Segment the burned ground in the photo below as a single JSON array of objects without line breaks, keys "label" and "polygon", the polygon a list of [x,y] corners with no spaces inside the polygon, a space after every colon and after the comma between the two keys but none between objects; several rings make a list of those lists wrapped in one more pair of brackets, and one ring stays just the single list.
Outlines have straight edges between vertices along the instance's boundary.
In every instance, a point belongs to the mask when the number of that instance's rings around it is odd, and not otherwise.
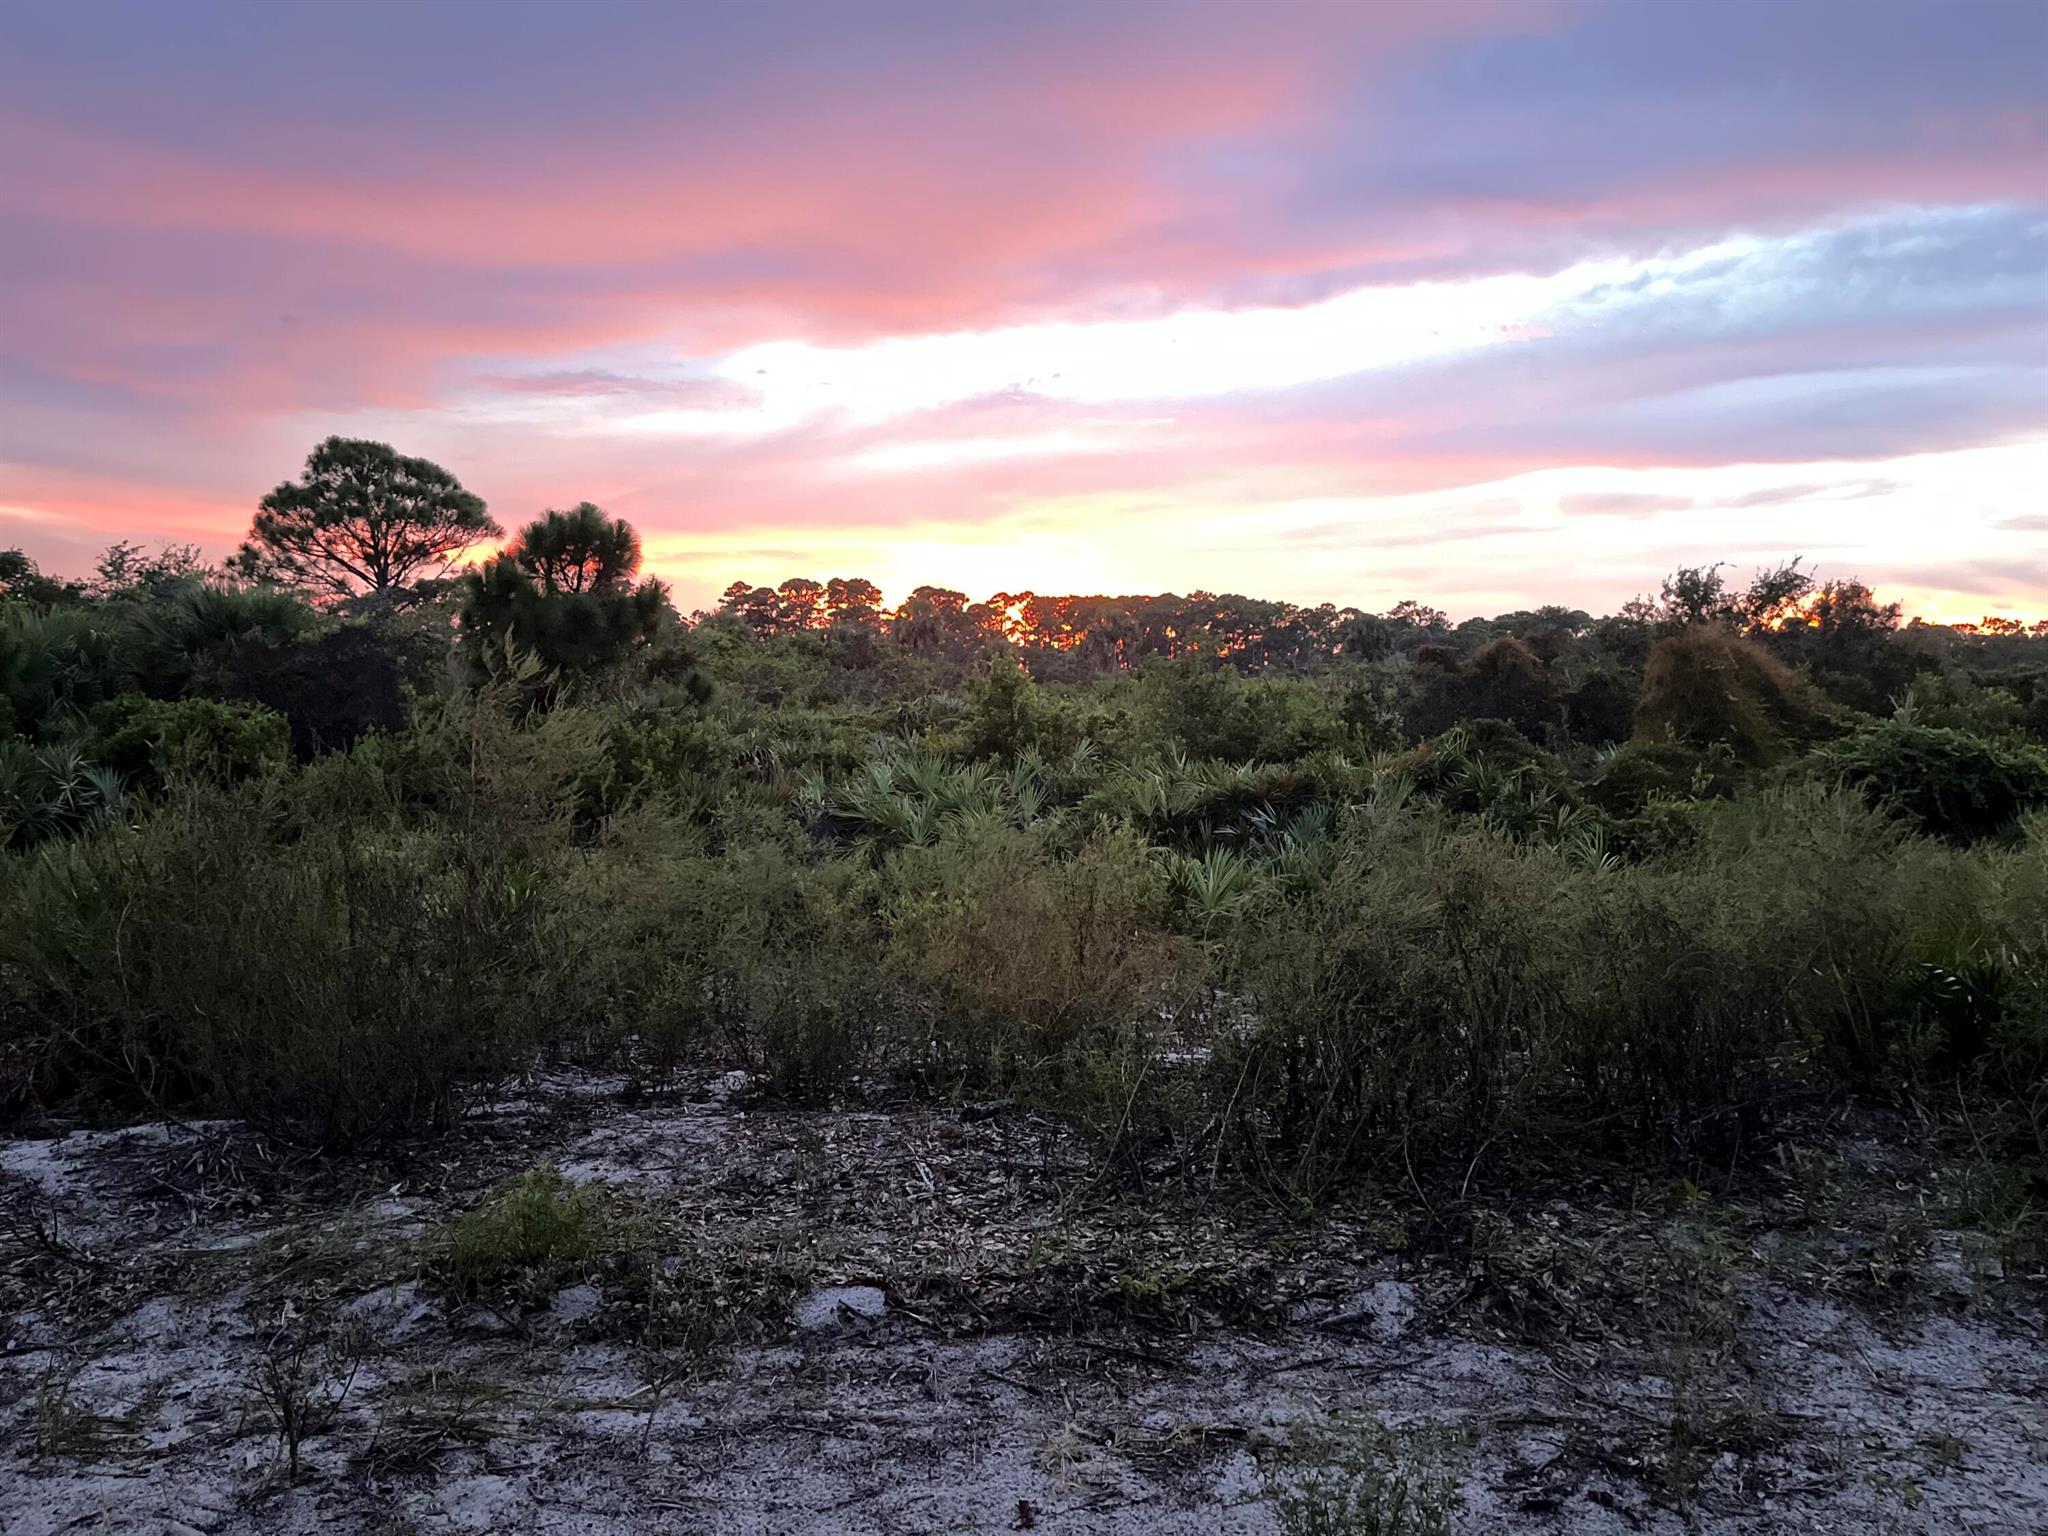
[{"label": "burned ground", "polygon": [[[223,1123],[88,1130],[6,1144],[0,1491],[9,1536],[92,1530],[211,1533],[476,1530],[552,1532],[1267,1531],[1346,1528],[1301,1523],[1357,1494],[1360,1464],[1444,1485],[1455,1531],[2038,1531],[2048,1519],[2048,1355],[2032,1258],[1963,1223],[1956,1172],[1873,1114],[1816,1122],[1723,1191],[1606,1173],[1567,1181],[1489,1166],[1443,1192],[1399,1186],[1303,1204],[1106,1167],[1063,1125],[1000,1105],[793,1109],[755,1101],[744,1077],[700,1078],[648,1097],[623,1080],[562,1072],[469,1117],[455,1135],[405,1154],[323,1162]],[[518,1249],[493,1267],[457,1262],[459,1220],[532,1167],[557,1170],[549,1212],[573,1201],[576,1242]]]}]

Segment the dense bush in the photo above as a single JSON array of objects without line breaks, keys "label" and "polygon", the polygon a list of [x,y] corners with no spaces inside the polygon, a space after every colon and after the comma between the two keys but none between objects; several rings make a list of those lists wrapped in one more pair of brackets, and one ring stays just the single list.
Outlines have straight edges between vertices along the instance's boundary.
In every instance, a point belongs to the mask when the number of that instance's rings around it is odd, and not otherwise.
[{"label": "dense bush", "polygon": [[884,966],[873,870],[856,860],[811,860],[785,824],[750,835],[735,816],[715,853],[704,830],[665,808],[648,805],[608,822],[597,845],[573,865],[564,890],[565,909],[577,915],[577,1013],[663,1071],[690,1055],[737,1063],[757,1073],[776,1093],[819,1098],[847,1088],[864,1067],[872,1067],[884,1025],[903,1019],[901,988]]},{"label": "dense bush", "polygon": [[926,847],[906,847],[892,856],[886,872],[894,966],[916,1001],[918,1034],[913,1059],[918,1070],[942,1085],[964,1082],[996,1092],[1034,1081],[1047,1092],[1073,1062],[1118,1047],[1133,1031],[1154,1039],[1162,1022],[1193,993],[1201,972],[1194,946],[1166,932],[1159,919],[1162,873],[1138,840],[1127,835],[1091,838],[1070,857],[1059,857],[1040,834],[991,825]]},{"label": "dense bush", "polygon": [[564,817],[521,792],[552,775],[514,734],[476,713],[468,770],[437,814],[422,815],[375,760],[332,758],[298,781],[267,778],[231,788],[188,784],[138,829],[52,846],[10,869],[0,900],[0,952],[10,977],[9,1016],[40,1039],[46,1078],[169,1103],[200,1102],[327,1145],[447,1122],[462,1094],[510,1069],[551,1024],[570,954],[560,946],[548,867],[562,852]]},{"label": "dense bush", "polygon": [[[836,1095],[896,1076],[945,1093],[1006,1094],[1074,1111],[1125,1139],[1216,1122],[1251,1163],[1301,1178],[1388,1155],[1457,1158],[1491,1138],[1574,1137],[1689,1159],[1744,1146],[1789,1091],[1960,1072],[2003,1095],[2029,1092],[2042,1060],[2043,853],[2039,840],[1970,855],[1913,837],[1859,797],[1787,788],[1709,802],[1717,758],[1674,745],[1625,747],[1592,786],[1635,811],[1690,805],[1682,835],[1652,837],[1579,804],[1562,764],[1503,723],[1474,722],[1378,768],[1326,756],[1261,767],[1173,762],[1141,769],[1023,754],[1005,769],[886,749],[837,789],[758,775],[692,734],[616,796],[620,741],[655,742],[669,726],[599,706],[532,713],[490,698],[429,708],[412,726],[284,776],[173,784],[155,812],[5,865],[5,997],[10,1029],[41,1042],[42,1083],[216,1106],[330,1145],[430,1125],[550,1039],[625,1051],[660,1071],[688,1058],[740,1063],[781,1094]],[[1623,794],[1610,782],[1640,759],[1639,786]]]},{"label": "dense bush", "polygon": [[1633,711],[1636,700],[1634,679],[1618,668],[1596,663],[1559,693],[1559,708],[1564,736],[1587,747],[1601,747],[1627,740],[1633,728]]},{"label": "dense bush", "polygon": [[2003,745],[1957,730],[1892,720],[1861,728],[1815,756],[1814,767],[1861,789],[1879,803],[1896,809],[1933,835],[1964,843],[2000,833],[2029,811],[2048,807],[2048,752],[2026,745]]},{"label": "dense bush", "polygon": [[1222,759],[1231,762],[1290,760],[1321,749],[1340,748],[1346,744],[1345,726],[1338,713],[1338,700],[1326,690],[1266,678],[1248,679],[1232,668],[1208,665],[1198,658],[1191,657],[1149,666],[1140,679],[1138,705],[1149,737],[1175,747],[1189,757]]},{"label": "dense bush", "polygon": [[162,699],[235,693],[237,667],[247,652],[288,646],[316,632],[320,621],[305,603],[289,593],[268,589],[244,589],[201,583],[178,585],[157,602],[127,604],[118,610],[127,625],[121,644],[124,682],[141,692]]},{"label": "dense bush", "polygon": [[0,739],[0,848],[28,848],[47,839],[73,835],[119,823],[126,813],[127,797],[119,776],[112,768],[93,762],[76,742],[38,746],[16,739]]},{"label": "dense bush", "polygon": [[235,781],[282,764],[288,755],[288,730],[284,718],[260,706],[193,698],[169,702],[128,694],[98,707],[92,717],[93,754],[122,776],[131,789],[161,790],[169,780],[182,776],[203,776]]},{"label": "dense bush", "polygon": [[1510,636],[1483,644],[1466,659],[1448,654],[1432,657],[1429,664],[1415,668],[1404,713],[1411,736],[1436,736],[1471,718],[1502,719],[1528,738],[1541,739],[1564,715],[1546,666],[1528,644]]},{"label": "dense bush", "polygon": [[276,643],[260,641],[239,646],[232,661],[230,690],[235,697],[256,702],[281,715],[288,724],[291,752],[304,762],[324,751],[346,750],[372,730],[394,731],[402,727],[407,716],[405,664],[418,636],[389,622],[379,625],[352,623],[317,635]]},{"label": "dense bush", "polygon": [[1725,742],[1703,749],[1677,741],[1627,741],[1606,757],[1587,789],[1589,797],[1606,810],[1625,816],[1636,815],[1654,801],[1724,798],[1750,776]]},{"label": "dense bush", "polygon": [[[1809,1079],[1869,1080],[1919,1059],[1925,975],[1906,957],[1942,947],[1957,922],[1990,921],[1998,953],[2034,956],[2031,986],[2039,988],[2039,917],[1987,896],[1982,869],[1902,838],[1881,816],[1840,797],[1792,793],[1710,808],[1696,846],[1681,856],[1637,866],[1591,867],[1556,850],[1422,816],[1368,819],[1347,836],[1330,875],[1280,918],[1243,925],[1232,974],[1254,1003],[1255,1026],[1225,1043],[1225,1077],[1251,1085],[1235,1101],[1265,1118],[1251,1129],[1286,1150],[1294,1175],[1403,1148],[1411,1157],[1513,1133],[1656,1147],[1679,1157],[1726,1156],[1767,1123],[1775,1100]],[[2038,1057],[2038,1022],[2005,1026],[2010,1091],[2024,1089]],[[2041,875],[2034,849],[2013,884],[2032,892]],[[1973,1037],[1986,1049],[1994,1026]]]},{"label": "dense bush", "polygon": [[0,608],[0,735],[45,740],[59,739],[80,731],[91,709],[122,692],[120,657],[123,629],[117,616],[98,610],[79,608],[38,609],[10,603]]}]

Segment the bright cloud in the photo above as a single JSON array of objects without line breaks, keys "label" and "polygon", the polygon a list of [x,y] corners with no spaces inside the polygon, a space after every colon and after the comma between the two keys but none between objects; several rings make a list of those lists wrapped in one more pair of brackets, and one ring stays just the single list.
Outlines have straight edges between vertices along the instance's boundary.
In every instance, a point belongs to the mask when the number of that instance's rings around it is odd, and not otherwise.
[{"label": "bright cloud", "polygon": [[[1302,306],[1188,311],[1141,321],[1038,324],[991,331],[890,338],[850,347],[822,347],[799,341],[768,342],[733,353],[718,366],[720,376],[758,392],[759,405],[726,414],[734,421],[784,425],[829,412],[863,424],[996,394],[1023,393],[1085,405],[1193,399],[1302,386],[1498,346],[1565,327],[1609,324],[1630,309],[1655,306],[1700,273],[1712,273],[1734,303],[1747,283],[1757,281],[1761,242],[1745,239],[1717,244],[1671,260],[1587,262],[1548,276],[1519,275],[1365,288]],[[712,413],[677,413],[681,430],[700,430]],[[631,417],[637,429],[657,418]]]},{"label": "bright cloud", "polygon": [[1016,327],[997,331],[883,340],[852,348],[822,348],[795,341],[762,344],[736,353],[720,371],[761,390],[766,414],[792,419],[837,408],[857,421],[872,421],[1002,392],[1023,392],[1085,404],[1195,398],[1301,385],[1502,343],[1546,309],[1546,300],[1587,280],[1576,271],[1549,280],[1517,275],[1468,282],[1362,290],[1299,308],[1188,312],[1153,320]]},{"label": "bright cloud", "polygon": [[[766,436],[822,421],[842,430],[866,428],[978,400],[1025,398],[1088,407],[1197,401],[1296,389],[1544,340],[1565,348],[1627,347],[1675,331],[1697,340],[1768,332],[1839,308],[1844,274],[1832,253],[1854,247],[1885,286],[1858,272],[1854,279],[1880,294],[1887,317],[1918,317],[2028,300],[2033,272],[2001,270],[1943,289],[1917,276],[1916,262],[1953,252],[1957,231],[2010,212],[1996,208],[1913,211],[1797,234],[1737,237],[1665,256],[1580,262],[1556,272],[1357,288],[1305,306],[1183,311],[1142,320],[1047,323],[978,331],[895,336],[835,348],[792,339],[762,343],[711,360],[648,358],[638,379],[648,392],[676,380],[728,385],[724,405],[647,409],[628,390],[593,396],[581,386],[542,407],[528,384],[478,409],[509,423],[551,417],[560,430],[689,438]],[[1776,409],[1807,399],[1897,385],[1962,387],[1998,371],[1982,364],[1754,373],[1697,385],[1688,401],[1711,412],[1715,398]],[[870,469],[918,470],[996,459],[1111,450],[1116,437],[1062,429],[861,447],[853,462]],[[2048,256],[2048,237],[2035,221],[2027,230]]]}]

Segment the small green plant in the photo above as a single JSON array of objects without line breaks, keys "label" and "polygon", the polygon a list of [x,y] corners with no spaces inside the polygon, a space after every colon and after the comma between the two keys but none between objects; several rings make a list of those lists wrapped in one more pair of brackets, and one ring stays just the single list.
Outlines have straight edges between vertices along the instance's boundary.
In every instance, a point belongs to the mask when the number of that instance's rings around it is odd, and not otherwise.
[{"label": "small green plant", "polygon": [[106,1415],[87,1408],[77,1397],[72,1380],[52,1370],[38,1382],[34,1412],[36,1454],[40,1457],[55,1457],[91,1461],[119,1451],[132,1443],[136,1426],[134,1415]]},{"label": "small green plant", "polygon": [[1872,1492],[1872,1530],[1882,1536],[1891,1536],[1909,1529],[1908,1518],[1922,1507],[1925,1492],[1914,1478],[1896,1476],[1880,1468],[1867,1474],[1865,1480]]},{"label": "small green plant", "polygon": [[603,1216],[596,1194],[572,1184],[551,1167],[537,1167],[501,1185],[486,1201],[459,1219],[451,1232],[449,1258],[454,1277],[469,1290],[518,1278],[557,1279],[565,1271],[589,1260],[596,1251]]},{"label": "small green plant", "polygon": [[1283,1536],[1448,1536],[1463,1500],[1452,1459],[1462,1439],[1436,1426],[1396,1432],[1369,1416],[1332,1425],[1329,1429],[1297,1440],[1267,1467],[1267,1481]]}]

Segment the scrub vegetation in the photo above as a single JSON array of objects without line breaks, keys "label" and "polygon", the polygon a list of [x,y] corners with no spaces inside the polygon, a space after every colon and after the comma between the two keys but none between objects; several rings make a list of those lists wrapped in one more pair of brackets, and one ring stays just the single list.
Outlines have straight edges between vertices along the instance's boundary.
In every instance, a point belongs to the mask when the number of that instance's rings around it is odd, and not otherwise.
[{"label": "scrub vegetation", "polygon": [[[1551,608],[1456,624],[1414,602],[1382,615],[1221,597],[1089,599],[917,591],[893,614],[861,580],[732,587],[716,611],[684,621],[640,572],[633,531],[590,505],[546,515],[468,575],[403,586],[390,560],[333,558],[300,596],[266,511],[230,578],[185,551],[112,550],[91,584],[57,585],[15,558],[0,623],[6,738],[0,742],[0,978],[11,1114],[80,1102],[235,1115],[328,1149],[444,1129],[466,1101],[549,1052],[615,1059],[651,1081],[687,1062],[740,1066],[799,1101],[899,1092],[1020,1102],[1074,1116],[1120,1157],[1160,1152],[1296,1192],[1387,1163],[1461,1171],[1482,1148],[1544,1143],[1698,1170],[1757,1152],[1789,1105],[1859,1093],[1969,1109],[1978,1137],[2036,1168],[2048,1105],[2048,634],[1911,625],[1853,582],[1816,586],[1795,564],[1733,586],[1719,569],[1682,571],[1614,617]],[[437,486],[420,538],[349,528],[380,482],[323,492],[389,450],[330,441],[293,488],[288,550],[459,545],[488,520],[449,475],[409,459],[390,473]]]},{"label": "scrub vegetation", "polygon": [[[1555,1302],[1558,1272],[1467,1197],[1553,1187],[1566,1169],[1646,1172],[1695,1198],[1785,1170],[1792,1129],[1835,1114],[1881,1111],[1958,1169],[1954,1210],[2023,1273],[2048,1253],[2048,626],[1910,624],[1853,581],[1816,585],[1796,564],[1732,583],[1720,568],[1680,571],[1614,616],[1551,608],[1459,623],[1412,601],[1380,614],[1224,597],[1076,598],[918,590],[891,612],[862,580],[736,584],[714,611],[684,618],[643,574],[633,531],[589,504],[539,519],[494,560],[408,583],[390,575],[468,549],[485,515],[446,473],[408,459],[402,473],[437,486],[441,543],[336,527],[314,477],[264,515],[233,570],[211,570],[190,550],[110,550],[94,581],[63,584],[0,556],[0,1114],[14,1124],[233,1116],[294,1155],[370,1160],[429,1145],[540,1065],[617,1073],[631,1097],[737,1070],[764,1105],[1030,1113],[1086,1149],[1098,1185],[1144,1198],[1175,1186],[1303,1215],[1368,1190],[1414,1195],[1400,1240],[1466,1254],[1476,1294]],[[458,1295],[546,1294],[625,1261],[605,1202],[541,1168],[452,1219],[427,1268]],[[1454,1490],[1377,1426],[1329,1467],[1277,1471],[1286,1529],[1448,1530]],[[1662,1450],[1675,1500],[1756,1420],[1708,1389],[1728,1350],[1684,1338]],[[302,1390],[300,1341],[267,1390],[289,1467],[344,1389]],[[1256,1286],[1171,1266],[1116,1276],[1120,1305],[1226,1294],[1256,1317]],[[102,1433],[53,1383],[38,1410],[49,1455]],[[375,467],[378,444],[325,444],[315,463]],[[404,551],[352,581],[357,546]],[[1687,1294],[1733,1294],[1701,1259]]]}]

